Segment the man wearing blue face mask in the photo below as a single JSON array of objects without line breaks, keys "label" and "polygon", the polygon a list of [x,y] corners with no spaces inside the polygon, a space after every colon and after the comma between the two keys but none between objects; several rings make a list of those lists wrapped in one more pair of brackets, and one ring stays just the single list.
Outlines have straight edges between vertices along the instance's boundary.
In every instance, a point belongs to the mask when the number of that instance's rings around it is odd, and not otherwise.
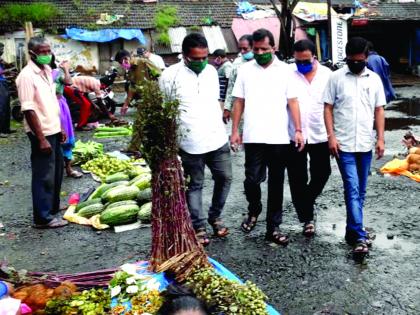
[{"label": "man wearing blue face mask", "polygon": [[[292,200],[297,212],[299,220],[303,225],[303,234],[308,237],[313,236],[315,232],[314,217],[314,207],[316,198],[320,195],[328,179],[331,172],[330,159],[327,134],[324,122],[323,114],[324,106],[322,98],[322,94],[330,76],[331,72],[327,67],[323,66],[314,58],[315,52],[315,46],[313,42],[309,40],[299,40],[294,45],[294,53],[295,63],[293,66],[293,78],[299,92],[298,99],[300,107],[302,130],[306,145],[302,152],[295,151],[291,164],[288,169],[289,182],[292,196]],[[290,120],[289,125],[289,133],[292,141],[295,134],[295,129],[294,125]],[[310,160],[310,180],[308,180],[308,155]]]},{"label": "man wearing blue face mask", "polygon": [[226,125],[229,122],[233,105],[233,101],[232,92],[236,81],[238,70],[242,65],[254,59],[254,55],[252,49],[253,44],[252,35],[248,34],[240,37],[238,47],[240,51],[240,56],[234,60],[232,70],[229,79],[224,106],[223,120]]}]

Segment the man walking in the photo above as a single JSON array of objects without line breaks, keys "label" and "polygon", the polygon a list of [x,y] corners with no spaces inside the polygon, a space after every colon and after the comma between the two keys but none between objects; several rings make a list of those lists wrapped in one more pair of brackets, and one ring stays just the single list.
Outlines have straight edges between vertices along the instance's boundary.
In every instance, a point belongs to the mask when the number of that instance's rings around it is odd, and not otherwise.
[{"label": "man walking", "polygon": [[224,103],[225,102],[227,86],[229,81],[232,70],[232,62],[227,58],[225,50],[221,49],[217,49],[213,52],[213,56],[214,60],[213,63],[218,72],[220,91],[220,96],[219,100],[223,109]]},{"label": "man walking", "polygon": [[379,160],[384,154],[384,127],[385,123],[384,108],[386,101],[382,83],[378,75],[366,67],[368,52],[366,39],[355,37],[348,41],[346,46],[347,66],[333,73],[328,81],[323,98],[325,105],[325,121],[328,137],[330,153],[335,156],[343,179],[345,200],[347,212],[347,222],[345,238],[348,244],[354,245],[354,254],[363,255],[368,253],[367,235],[363,223],[363,208],[365,199],[367,180],[372,158],[372,150],[374,143],[373,126],[376,126],[376,153]]},{"label": "man walking", "polygon": [[202,194],[205,165],[209,168],[212,174],[214,182],[213,198],[208,215],[208,223],[212,226],[215,237],[224,237],[228,235],[228,229],[224,226],[221,216],[223,208],[229,192],[232,179],[232,173],[230,151],[227,134],[222,121],[222,111],[218,101],[219,97],[219,85],[217,72],[214,67],[208,64],[208,45],[206,40],[201,34],[191,33],[184,38],[182,46],[183,60],[165,70],[160,78],[160,87],[166,96],[180,100],[180,154],[185,174],[189,179],[187,194],[187,200],[194,228],[200,242],[205,246],[210,242],[206,229],[206,217],[202,208]]},{"label": "man walking", "polygon": [[238,47],[240,52],[240,56],[235,59],[232,65],[232,70],[230,75],[226,92],[226,96],[224,104],[224,109],[223,120],[226,125],[230,121],[231,113],[233,106],[233,102],[234,98],[232,97],[232,93],[237,76],[237,73],[240,66],[254,59],[254,55],[252,49],[252,35],[248,34],[241,37],[238,42]]},{"label": "man walking", "polygon": [[[299,103],[303,136],[305,141],[305,146],[304,150],[300,152],[296,151],[288,168],[289,182],[292,196],[292,200],[297,211],[299,220],[303,225],[303,234],[309,237],[313,236],[315,232],[314,217],[314,206],[316,198],[320,195],[331,173],[330,158],[327,135],[324,122],[324,107],[322,95],[332,71],[321,65],[315,58],[315,44],[311,41],[306,39],[298,41],[294,45],[294,53],[295,63],[293,66],[293,78],[298,89],[299,93],[298,99]],[[293,124],[289,121],[289,133],[292,140],[296,131]],[[308,155],[310,159],[310,180],[308,183]]]},{"label": "man walking", "polygon": [[245,150],[245,174],[246,178],[244,184],[246,197],[249,204],[248,209],[248,216],[242,224],[241,229],[248,234],[255,227],[258,217],[262,211],[260,184],[265,180],[268,167],[267,235],[266,240],[283,245],[288,245],[288,236],[280,231],[279,227],[282,221],[283,186],[285,169],[288,163],[293,150],[298,150],[290,144],[288,129],[289,118],[287,110],[289,109],[291,118],[295,126],[295,142],[300,151],[304,147],[296,88],[291,80],[292,74],[290,68],[284,63],[278,60],[274,53],[274,38],[272,33],[265,29],[260,29],[253,33],[253,49],[255,61],[243,65],[238,71],[238,76],[232,94],[235,98],[231,143],[234,148],[242,142],[238,129],[242,114],[244,114],[244,126],[243,139]]},{"label": "man walking", "polygon": [[31,58],[28,63],[22,70],[16,81],[22,110],[24,117],[24,125],[31,144],[32,188],[34,227],[39,228],[55,228],[67,225],[67,221],[54,217],[60,210],[60,193],[64,166],[61,143],[65,142],[66,136],[61,128],[60,117],[60,111],[51,72],[50,64],[52,56],[50,46],[44,37],[35,37],[30,39],[28,46],[29,54]]}]

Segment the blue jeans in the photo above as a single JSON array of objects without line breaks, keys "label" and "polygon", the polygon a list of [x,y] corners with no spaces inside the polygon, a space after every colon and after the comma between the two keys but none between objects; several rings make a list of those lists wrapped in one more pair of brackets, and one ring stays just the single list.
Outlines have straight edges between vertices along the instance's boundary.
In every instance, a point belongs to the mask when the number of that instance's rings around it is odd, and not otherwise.
[{"label": "blue jeans", "polygon": [[350,153],[340,151],[337,161],[343,181],[344,187],[345,200],[347,212],[346,241],[349,243],[353,243],[360,240],[366,240],[367,235],[363,225],[363,208],[365,199],[367,180],[370,168],[372,157],[372,152],[362,152]]},{"label": "blue jeans", "polygon": [[203,211],[202,202],[202,192],[204,180],[204,172],[206,164],[211,171],[214,182],[214,187],[212,201],[208,215],[208,221],[213,222],[220,217],[228,195],[229,193],[232,180],[232,170],[230,148],[227,143],[217,150],[201,154],[190,154],[184,151],[180,150],[180,154],[185,175],[188,182],[188,188],[186,193],[188,206],[192,220],[193,226],[196,230],[205,226],[206,217]]}]

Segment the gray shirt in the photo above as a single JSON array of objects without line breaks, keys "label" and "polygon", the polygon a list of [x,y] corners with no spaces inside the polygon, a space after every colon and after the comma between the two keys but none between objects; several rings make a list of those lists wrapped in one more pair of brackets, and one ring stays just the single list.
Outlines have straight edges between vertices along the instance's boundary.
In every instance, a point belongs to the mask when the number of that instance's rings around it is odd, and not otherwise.
[{"label": "gray shirt", "polygon": [[334,132],[340,146],[340,150],[344,152],[367,152],[373,149],[374,142],[374,134],[373,129],[375,108],[386,105],[386,101],[383,86],[380,77],[366,67],[360,75],[354,75],[346,65],[341,69],[334,72],[330,78],[323,94],[323,99],[324,103],[333,105],[334,127]]}]

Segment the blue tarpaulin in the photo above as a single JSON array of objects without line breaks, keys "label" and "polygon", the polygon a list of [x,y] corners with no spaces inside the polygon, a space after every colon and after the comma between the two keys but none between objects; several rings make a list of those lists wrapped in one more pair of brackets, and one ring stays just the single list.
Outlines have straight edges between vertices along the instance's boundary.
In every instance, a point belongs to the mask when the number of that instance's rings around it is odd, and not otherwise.
[{"label": "blue tarpaulin", "polygon": [[[149,265],[147,261],[143,261],[136,263],[138,267],[137,273],[144,275],[148,275],[153,277],[155,281],[156,281],[160,284],[159,291],[165,290],[168,285],[173,281],[167,278],[164,273],[160,273],[156,274],[152,273],[148,270],[148,265]],[[209,260],[215,269],[217,273],[225,277],[229,280],[236,281],[240,283],[243,283],[238,277],[221,264],[213,259],[209,258]],[[277,311],[271,306],[267,304],[267,313],[270,315],[282,315]],[[119,304],[117,298],[113,298],[111,302],[111,307],[115,307]],[[125,306],[127,310],[131,310],[131,303],[129,302],[120,303]]]},{"label": "blue tarpaulin", "polygon": [[108,42],[114,40],[118,38],[122,38],[128,40],[137,39],[142,45],[146,44],[145,37],[140,29],[103,29],[95,31],[77,28],[66,28],[66,35],[72,39],[81,41],[96,42]]}]

